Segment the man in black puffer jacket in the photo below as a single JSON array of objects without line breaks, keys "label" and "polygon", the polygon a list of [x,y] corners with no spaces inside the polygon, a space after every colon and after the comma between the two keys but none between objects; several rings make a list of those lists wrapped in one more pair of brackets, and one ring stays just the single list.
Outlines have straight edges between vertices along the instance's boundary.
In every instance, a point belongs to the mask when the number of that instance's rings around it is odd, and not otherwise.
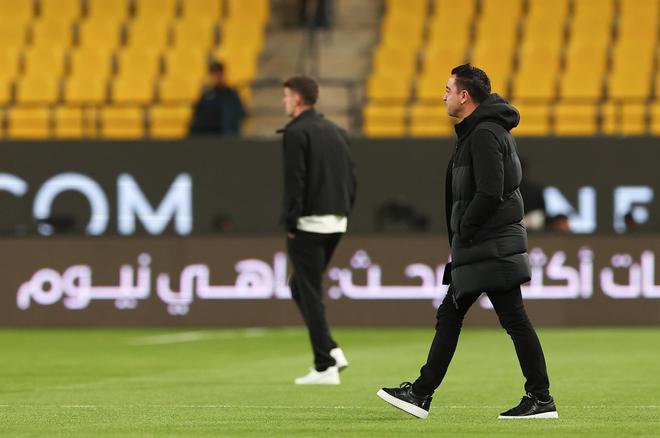
[{"label": "man in black puffer jacket", "polygon": [[462,65],[452,70],[444,98],[449,115],[461,121],[454,127],[458,137],[456,148],[448,166],[446,182],[446,207],[449,241],[451,246],[452,262],[446,267],[444,283],[450,285],[447,295],[438,309],[436,331],[426,363],[420,370],[420,377],[413,383],[404,382],[399,388],[383,388],[377,394],[387,402],[419,418],[427,418],[432,395],[443,380],[454,353],[465,314],[483,291],[488,295],[501,323],[512,339],[526,381],[525,386],[526,393],[519,405],[501,414],[499,419],[538,418],[558,418],[554,401],[549,392],[549,383],[544,356],[539,340],[528,318],[523,304],[520,285],[530,280],[527,252],[526,230],[522,224],[523,204],[519,189],[522,173],[515,142],[509,131],[519,124],[519,112],[496,94],[490,94],[490,82],[485,72],[471,65]]}]

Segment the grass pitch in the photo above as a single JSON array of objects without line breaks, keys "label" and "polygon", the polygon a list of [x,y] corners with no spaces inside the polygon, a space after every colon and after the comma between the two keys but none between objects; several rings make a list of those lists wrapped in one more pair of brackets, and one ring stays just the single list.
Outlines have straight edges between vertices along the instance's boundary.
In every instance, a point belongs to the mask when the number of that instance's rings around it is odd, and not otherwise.
[{"label": "grass pitch", "polygon": [[312,360],[306,333],[301,328],[228,330],[0,330],[0,436],[326,436],[518,436],[660,436],[660,328],[630,329],[539,329],[546,354],[553,392],[560,412],[560,420],[498,421],[496,414],[516,404],[523,393],[521,373],[510,340],[502,329],[465,329],[457,353],[443,385],[435,395],[429,420],[418,420],[382,402],[375,394],[380,387],[398,385],[401,381],[415,379],[433,335],[432,327],[420,329],[335,329],[334,334],[351,363],[338,387],[295,387],[292,379],[305,373]]}]

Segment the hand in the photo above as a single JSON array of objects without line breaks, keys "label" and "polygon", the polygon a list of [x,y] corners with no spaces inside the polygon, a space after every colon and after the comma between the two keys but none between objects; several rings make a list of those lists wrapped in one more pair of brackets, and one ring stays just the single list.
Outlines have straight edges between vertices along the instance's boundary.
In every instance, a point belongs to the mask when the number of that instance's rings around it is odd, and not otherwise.
[{"label": "hand", "polygon": [[287,233],[287,237],[290,239],[294,239],[295,238],[295,234],[293,233]]}]

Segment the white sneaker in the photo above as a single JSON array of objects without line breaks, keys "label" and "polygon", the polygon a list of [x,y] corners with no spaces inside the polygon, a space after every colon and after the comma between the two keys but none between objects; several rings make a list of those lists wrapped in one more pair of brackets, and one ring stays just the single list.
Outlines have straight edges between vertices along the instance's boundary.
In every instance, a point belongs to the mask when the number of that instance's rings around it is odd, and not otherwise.
[{"label": "white sneaker", "polygon": [[341,348],[335,348],[330,351],[330,355],[335,359],[336,363],[335,367],[337,367],[339,371],[343,371],[344,369],[348,367],[349,364]]},{"label": "white sneaker", "polygon": [[336,385],[340,384],[339,372],[337,366],[332,366],[325,370],[320,372],[315,370],[314,368],[311,368],[309,373],[306,375],[295,379],[294,383],[297,385]]}]

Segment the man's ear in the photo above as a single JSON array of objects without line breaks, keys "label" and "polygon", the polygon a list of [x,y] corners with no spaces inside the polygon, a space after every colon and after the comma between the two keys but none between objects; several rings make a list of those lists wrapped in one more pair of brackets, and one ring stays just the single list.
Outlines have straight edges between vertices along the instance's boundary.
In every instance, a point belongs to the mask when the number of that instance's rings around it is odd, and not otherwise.
[{"label": "man's ear", "polygon": [[464,104],[467,102],[469,94],[468,94],[467,90],[461,90],[460,95],[461,99],[461,103]]}]

